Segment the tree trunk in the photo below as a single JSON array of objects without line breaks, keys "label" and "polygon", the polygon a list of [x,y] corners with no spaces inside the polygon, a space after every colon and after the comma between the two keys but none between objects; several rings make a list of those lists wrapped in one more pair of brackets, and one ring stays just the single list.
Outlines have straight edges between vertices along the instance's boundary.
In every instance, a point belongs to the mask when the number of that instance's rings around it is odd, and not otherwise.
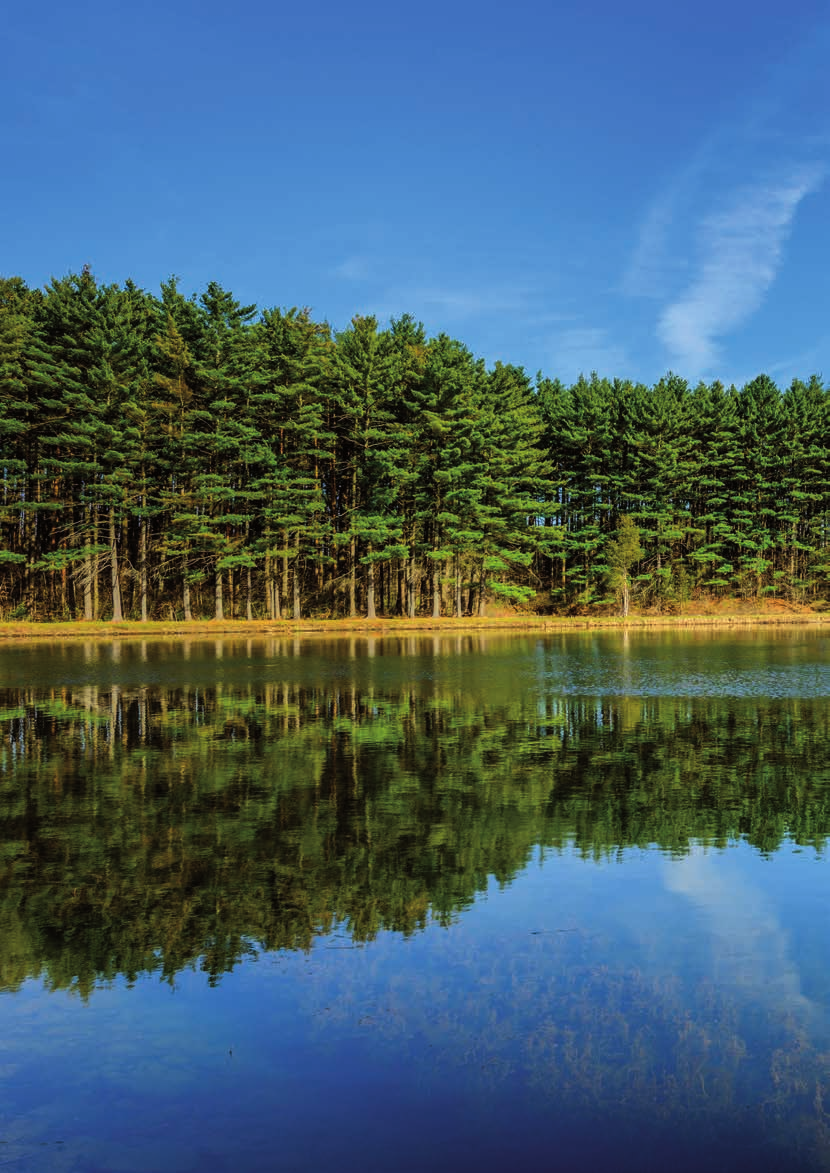
[{"label": "tree trunk", "polygon": [[222,576],[221,572],[217,569],[215,575],[215,618],[218,622],[224,619],[223,599],[223,589]]},{"label": "tree trunk", "polygon": [[441,614],[441,587],[439,565],[437,561],[434,561],[432,571],[432,618],[438,618]]},{"label": "tree trunk", "polygon": [[454,560],[455,578],[455,586],[454,590],[455,598],[455,618],[461,618],[463,614],[461,580],[461,568],[460,559],[457,555]]},{"label": "tree trunk", "polygon": [[113,622],[123,622],[122,604],[117,547],[117,540],[114,509],[109,510],[109,534],[110,556],[111,582],[112,601],[113,613],[112,618]]},{"label": "tree trunk", "polygon": [[[100,558],[98,554],[92,555],[92,618],[97,618],[100,614]],[[98,545],[98,525],[96,516],[93,526],[92,533],[92,538],[93,544]]]},{"label": "tree trunk", "polygon": [[146,623],[148,619],[148,581],[147,558],[147,519],[141,518],[139,522],[140,529],[139,564],[140,599],[140,612],[141,622]]},{"label": "tree trunk", "polygon": [[191,599],[190,590],[190,584],[185,576],[183,583],[183,602],[184,620],[188,622],[192,621]]},{"label": "tree trunk", "polygon": [[[374,562],[370,560],[367,565],[366,587],[367,619],[372,620],[376,619],[375,596],[375,566]],[[371,557],[372,551],[372,542],[367,544],[367,552]]]},{"label": "tree trunk", "polygon": [[355,618],[357,613],[356,602],[356,538],[352,536],[349,546],[349,618]]},{"label": "tree trunk", "polygon": [[396,571],[396,593],[395,614],[398,616],[403,616],[405,612],[405,574],[404,563],[398,559]]},{"label": "tree trunk", "polygon": [[93,599],[92,592],[93,562],[92,557],[88,555],[83,559],[82,582],[82,586],[84,606],[84,619],[90,622],[93,618]]},{"label": "tree trunk", "polygon": [[482,619],[485,615],[486,597],[486,574],[483,562],[480,567],[478,596],[477,601],[477,616]]},{"label": "tree trunk", "polygon": [[414,619],[416,610],[416,595],[415,591],[416,563],[414,556],[410,556],[408,564],[406,587],[407,600],[406,607],[406,614],[409,619]]},{"label": "tree trunk", "polygon": [[[65,562],[61,569],[60,578],[61,585],[60,600],[62,617],[68,617],[67,569]],[[67,546],[67,541],[61,542],[61,549],[66,556]]]},{"label": "tree trunk", "polygon": [[295,537],[295,553],[293,569],[293,618],[298,621],[301,617],[301,604],[300,551],[300,535],[298,531]]},{"label": "tree trunk", "polygon": [[264,562],[264,576],[266,615],[272,621],[275,619],[273,607],[273,597],[271,587],[271,574],[270,557],[266,552]]},{"label": "tree trunk", "polygon": [[272,622],[278,617],[275,612],[274,581],[273,583],[271,560],[270,555],[266,553],[264,564],[265,593],[266,609],[268,617]]},{"label": "tree trunk", "polygon": [[251,570],[249,566],[247,569],[246,586],[246,617],[249,622],[253,620],[252,599],[252,587]]},{"label": "tree trunk", "polygon": [[[35,606],[35,600],[32,565],[37,555],[35,547],[34,515],[26,510],[23,515],[23,536],[22,545],[27,557],[23,567],[23,601],[28,614],[32,616]],[[37,480],[35,490],[35,500],[40,503],[41,495],[41,481]]]}]

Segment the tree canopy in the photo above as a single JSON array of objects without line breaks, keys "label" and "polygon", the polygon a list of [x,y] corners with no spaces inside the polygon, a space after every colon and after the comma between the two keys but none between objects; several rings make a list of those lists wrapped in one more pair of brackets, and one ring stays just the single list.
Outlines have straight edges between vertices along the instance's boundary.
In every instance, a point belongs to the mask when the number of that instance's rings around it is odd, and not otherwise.
[{"label": "tree canopy", "polygon": [[186,297],[171,278],[155,296],[133,285],[101,285],[87,268],[35,290],[16,277],[0,279],[0,618],[156,618],[483,614],[494,601],[543,611],[638,605],[670,610],[697,596],[775,597],[816,606],[829,598],[830,396],[817,376],[781,390],[764,374],[740,388],[686,381],[671,372],[653,386],[591,374],[570,384],[502,362],[490,370],[461,341],[441,332],[433,338],[408,314],[382,327],[374,317],[357,316],[339,333],[298,307],[257,310],[212,281],[200,296]]}]

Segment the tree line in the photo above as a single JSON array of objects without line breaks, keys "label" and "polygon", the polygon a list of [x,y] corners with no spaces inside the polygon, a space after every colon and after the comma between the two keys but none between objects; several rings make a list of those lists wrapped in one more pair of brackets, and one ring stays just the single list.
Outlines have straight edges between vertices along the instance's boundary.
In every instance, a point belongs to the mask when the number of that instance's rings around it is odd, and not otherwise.
[{"label": "tree line", "polygon": [[358,316],[341,332],[299,308],[257,310],[212,281],[200,296],[186,297],[172,278],[154,296],[132,284],[102,285],[87,268],[34,290],[18,277],[0,279],[0,616],[7,618],[299,618],[306,615],[481,615],[488,600],[559,611],[610,605],[674,608],[699,595],[783,598],[820,605],[829,593],[830,398],[818,376],[781,390],[764,374],[739,389],[667,375],[653,386],[591,374],[570,385],[499,361],[491,370],[460,341],[442,333],[433,337],[408,313],[382,328],[374,317]]}]

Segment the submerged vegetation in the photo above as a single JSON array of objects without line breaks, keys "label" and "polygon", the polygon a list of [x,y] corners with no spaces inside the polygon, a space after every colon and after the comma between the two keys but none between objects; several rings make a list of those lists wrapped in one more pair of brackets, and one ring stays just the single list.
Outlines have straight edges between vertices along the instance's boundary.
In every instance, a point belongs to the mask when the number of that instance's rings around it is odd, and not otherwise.
[{"label": "submerged vegetation", "polygon": [[636,605],[671,611],[698,597],[784,600],[818,606],[827,603],[830,562],[830,395],[816,377],[781,391],[764,375],[739,389],[667,376],[652,387],[593,375],[570,385],[499,362],[492,370],[446,333],[430,338],[408,314],[381,330],[373,317],[357,317],[338,334],[299,309],[257,311],[212,282],[199,299],[185,297],[171,279],[155,297],[133,285],[101,286],[86,269],[36,291],[16,277],[0,281],[0,619],[175,619],[481,615],[488,600],[550,612]]}]

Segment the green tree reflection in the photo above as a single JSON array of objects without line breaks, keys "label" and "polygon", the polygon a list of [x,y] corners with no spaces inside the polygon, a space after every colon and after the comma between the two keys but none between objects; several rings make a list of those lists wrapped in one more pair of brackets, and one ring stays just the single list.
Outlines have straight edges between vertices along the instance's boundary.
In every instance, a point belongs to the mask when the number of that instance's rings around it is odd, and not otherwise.
[{"label": "green tree reflection", "polygon": [[23,689],[0,693],[3,740],[0,758],[0,981],[7,989],[41,973],[49,985],[89,991],[97,980],[157,971],[170,978],[184,966],[199,964],[215,980],[253,949],[303,949],[337,924],[364,942],[385,928],[413,934],[431,918],[446,924],[473,901],[492,875],[506,883],[527,863],[534,847],[572,848],[596,857],[635,845],[683,854],[692,842],[721,846],[741,836],[762,852],[774,852],[786,837],[823,851],[828,829],[827,705],[819,701],[628,698],[595,700],[499,693],[488,707],[461,689],[411,688],[386,693],[348,681],[325,689],[275,682],[258,686],[65,688],[45,694]]}]

